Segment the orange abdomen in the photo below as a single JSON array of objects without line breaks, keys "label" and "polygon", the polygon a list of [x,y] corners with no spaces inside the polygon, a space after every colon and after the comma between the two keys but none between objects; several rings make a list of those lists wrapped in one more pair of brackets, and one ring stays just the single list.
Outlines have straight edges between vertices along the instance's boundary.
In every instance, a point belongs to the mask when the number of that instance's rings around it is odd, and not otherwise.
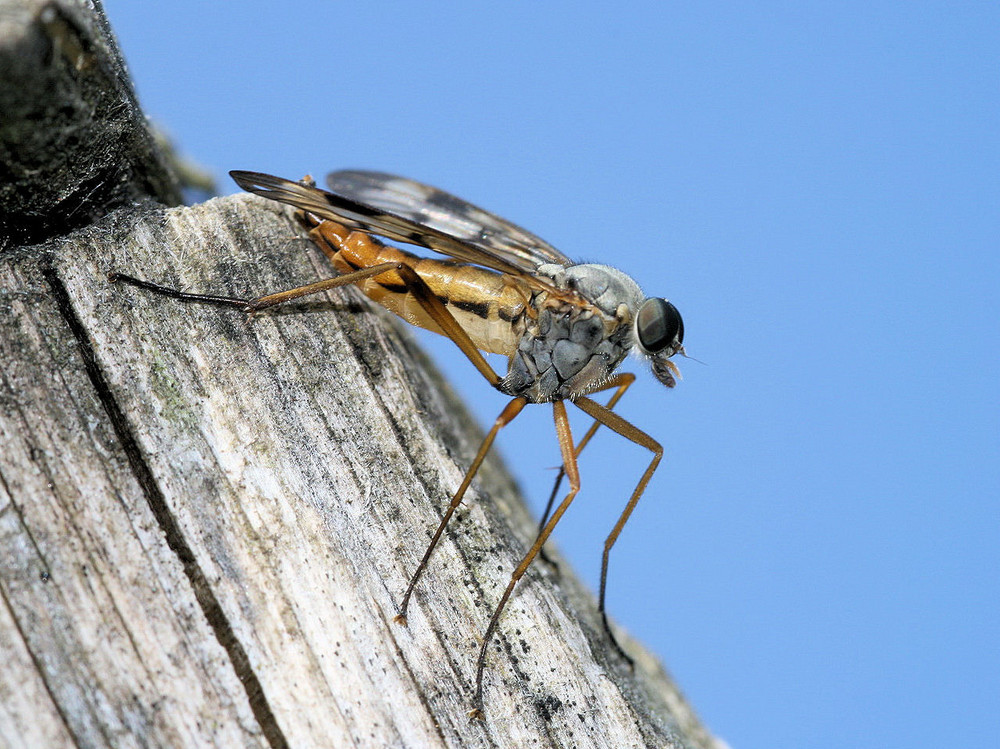
[{"label": "orange abdomen", "polygon": [[[476,266],[449,261],[424,258],[384,244],[362,232],[354,231],[344,237],[335,232],[323,232],[324,240],[332,240],[331,233],[337,234],[336,251],[330,255],[335,268],[342,274],[387,262],[402,262],[412,267],[447,308],[480,350],[509,356],[513,354],[523,330],[525,295],[503,274]],[[356,284],[365,294],[411,324],[442,334],[443,332],[408,290],[401,277],[393,270],[362,280]]]}]

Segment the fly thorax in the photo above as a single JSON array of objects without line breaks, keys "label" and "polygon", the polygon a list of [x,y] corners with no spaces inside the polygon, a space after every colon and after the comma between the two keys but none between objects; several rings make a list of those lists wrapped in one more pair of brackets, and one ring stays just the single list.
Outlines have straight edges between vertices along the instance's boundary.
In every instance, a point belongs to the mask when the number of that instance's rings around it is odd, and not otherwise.
[{"label": "fly thorax", "polygon": [[632,346],[632,329],[621,316],[623,304],[629,318],[636,299],[642,296],[636,284],[623,274],[607,266],[579,265],[564,269],[556,266],[557,271],[549,275],[559,288],[576,291],[581,302],[546,299],[535,306],[536,316],[528,321],[527,327],[509,364],[508,373],[500,387],[504,392],[525,397],[534,403],[577,397],[593,391],[607,380]]},{"label": "fly thorax", "polygon": [[645,298],[636,282],[626,274],[613,267],[596,264],[579,264],[564,268],[552,265],[541,266],[539,272],[548,271],[548,275],[557,287],[563,289],[574,290],[582,297],[599,308],[610,317],[615,316],[619,306],[623,304],[634,313]]}]

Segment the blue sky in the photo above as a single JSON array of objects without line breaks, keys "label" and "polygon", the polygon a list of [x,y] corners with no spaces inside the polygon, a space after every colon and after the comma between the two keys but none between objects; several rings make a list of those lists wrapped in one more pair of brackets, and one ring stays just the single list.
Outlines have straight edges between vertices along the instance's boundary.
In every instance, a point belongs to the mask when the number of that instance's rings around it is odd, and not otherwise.
[{"label": "blue sky", "polygon": [[[649,294],[670,297],[685,317],[687,351],[706,364],[680,360],[685,380],[669,392],[644,371],[619,411],[666,445],[665,459],[613,554],[609,598],[611,614],[659,653],[708,725],[735,747],[995,746],[1000,729],[1000,175],[1000,7],[993,3],[628,3],[615,12],[591,3],[405,4],[109,2],[105,3],[148,113],[172,135],[181,151],[213,171],[227,192],[229,168],[252,169],[292,177],[352,166],[391,171],[444,187],[532,230],[575,258],[613,263],[635,277]],[[582,462],[583,491],[557,531],[558,544],[596,585],[601,545],[646,460],[642,453],[604,434]],[[549,409],[529,409],[500,447],[536,507],[546,497],[557,457]],[[505,403],[446,342],[423,338],[485,424]]]}]

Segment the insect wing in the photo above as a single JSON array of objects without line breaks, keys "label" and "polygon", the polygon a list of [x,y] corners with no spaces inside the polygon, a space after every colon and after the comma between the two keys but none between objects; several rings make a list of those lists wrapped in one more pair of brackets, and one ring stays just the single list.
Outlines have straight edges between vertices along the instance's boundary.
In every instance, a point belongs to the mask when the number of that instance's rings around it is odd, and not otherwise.
[{"label": "insect wing", "polygon": [[334,220],[348,227],[380,235],[389,239],[414,244],[432,249],[465,262],[483,265],[508,274],[523,276],[524,269],[432,227],[422,225],[351,198],[326,191],[311,185],[262,173],[236,170],[229,174],[244,190],[269,199],[288,204],[323,218]]},{"label": "insect wing", "polygon": [[327,177],[327,185],[336,194],[359,202],[432,232],[434,237],[445,235],[461,243],[476,254],[457,254],[448,247],[439,247],[429,243],[424,246],[461,259],[499,269],[512,266],[531,275],[542,264],[570,265],[572,261],[545,241],[509,221],[442,190],[407,178],[381,172],[354,170],[332,172]]}]

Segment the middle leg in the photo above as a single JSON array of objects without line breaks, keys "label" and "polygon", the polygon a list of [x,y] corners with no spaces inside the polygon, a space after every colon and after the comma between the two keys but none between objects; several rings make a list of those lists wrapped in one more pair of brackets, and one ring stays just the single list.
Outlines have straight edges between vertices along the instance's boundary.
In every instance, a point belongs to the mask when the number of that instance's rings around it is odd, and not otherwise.
[{"label": "middle leg", "polygon": [[512,574],[511,579],[492,615],[485,633],[477,661],[476,687],[474,695],[472,708],[469,712],[470,718],[482,718],[482,681],[488,647],[494,633],[503,610],[516,585],[531,564],[580,489],[580,481],[569,422],[564,402],[556,400],[553,404],[553,410],[556,432],[566,473],[570,483],[570,490]]}]

